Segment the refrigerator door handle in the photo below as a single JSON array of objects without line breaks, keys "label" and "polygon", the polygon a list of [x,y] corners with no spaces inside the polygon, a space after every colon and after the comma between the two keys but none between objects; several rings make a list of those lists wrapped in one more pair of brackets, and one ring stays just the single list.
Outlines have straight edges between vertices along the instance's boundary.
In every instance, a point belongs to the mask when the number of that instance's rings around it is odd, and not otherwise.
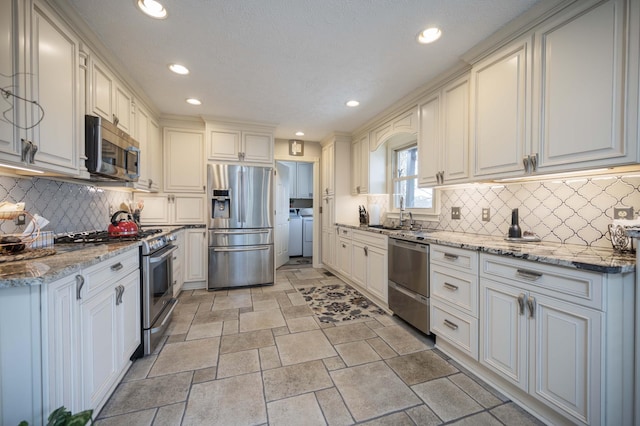
[{"label": "refrigerator door handle", "polygon": [[244,223],[246,222],[245,201],[247,189],[245,185],[244,178],[244,173],[243,168],[240,168],[238,173],[239,173],[240,190],[238,195],[239,197],[239,201],[240,215],[239,220],[245,227]]},{"label": "refrigerator door handle", "polygon": [[263,245],[259,246],[252,246],[230,247],[226,247],[222,248],[216,247],[217,248],[210,247],[210,251],[211,250],[215,252],[235,252],[250,251],[267,250],[271,249],[269,245]]},{"label": "refrigerator door handle", "polygon": [[239,230],[218,230],[210,231],[214,234],[227,235],[235,235],[252,234],[256,234],[269,233],[271,229],[243,229]]}]

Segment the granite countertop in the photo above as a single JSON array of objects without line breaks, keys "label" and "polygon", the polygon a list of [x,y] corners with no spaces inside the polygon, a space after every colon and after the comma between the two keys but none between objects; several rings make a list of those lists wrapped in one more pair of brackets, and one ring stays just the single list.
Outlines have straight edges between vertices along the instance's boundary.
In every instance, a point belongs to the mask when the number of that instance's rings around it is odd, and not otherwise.
[{"label": "granite countertop", "polygon": [[[519,243],[507,241],[500,237],[455,232],[426,230],[420,231],[391,230],[378,228],[362,227],[358,225],[338,224],[337,225],[370,232],[378,233],[406,240],[437,244],[480,251],[549,264],[605,273],[623,273],[635,271],[636,258],[635,253],[624,253],[615,251],[611,248],[604,248],[546,242],[527,242]],[[640,228],[636,233],[640,237]]]},{"label": "granite countertop", "polygon": [[98,244],[60,244],[53,246],[57,254],[34,259],[21,261],[0,263],[0,289],[11,287],[29,286],[46,284],[67,276],[82,269],[101,262],[124,252],[138,248],[140,244],[137,240],[127,242],[97,245]]}]

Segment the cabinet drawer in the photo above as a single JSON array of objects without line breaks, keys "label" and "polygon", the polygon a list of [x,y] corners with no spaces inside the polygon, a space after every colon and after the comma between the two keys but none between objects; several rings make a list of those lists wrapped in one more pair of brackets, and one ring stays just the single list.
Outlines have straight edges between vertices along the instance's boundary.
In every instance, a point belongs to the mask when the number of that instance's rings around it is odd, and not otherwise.
[{"label": "cabinet drawer", "polygon": [[139,256],[138,247],[135,248],[84,270],[82,274],[85,280],[83,290],[82,299],[86,300],[90,298],[95,294],[99,293],[101,289],[105,286],[120,280],[133,271],[139,268]]},{"label": "cabinet drawer", "polygon": [[348,228],[340,227],[338,227],[337,232],[338,233],[338,237],[343,238],[351,239],[352,237],[352,229]]},{"label": "cabinet drawer", "polygon": [[437,336],[436,342],[441,338],[476,360],[478,360],[478,320],[472,317],[446,305],[436,300],[432,300],[431,305],[431,332]]},{"label": "cabinet drawer", "polygon": [[370,232],[365,232],[354,230],[353,233],[353,239],[365,244],[378,247],[382,249],[387,249],[387,236]]},{"label": "cabinet drawer", "polygon": [[431,297],[445,301],[473,317],[477,317],[478,313],[478,280],[477,275],[466,274],[455,271],[439,266],[434,266],[431,271]]},{"label": "cabinet drawer", "polygon": [[459,270],[475,274],[477,273],[478,263],[478,253],[474,251],[450,247],[431,244],[430,253],[431,262],[449,267],[453,267]]},{"label": "cabinet drawer", "polygon": [[527,289],[562,300],[601,310],[603,305],[603,274],[581,270],[545,264],[483,253],[481,259],[481,276],[499,280],[509,285],[515,284],[522,285]]}]

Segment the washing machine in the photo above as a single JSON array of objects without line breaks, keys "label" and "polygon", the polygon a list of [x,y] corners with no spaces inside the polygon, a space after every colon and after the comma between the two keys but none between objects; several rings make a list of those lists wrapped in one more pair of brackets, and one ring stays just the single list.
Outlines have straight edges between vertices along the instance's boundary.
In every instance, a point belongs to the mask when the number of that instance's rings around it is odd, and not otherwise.
[{"label": "washing machine", "polygon": [[296,209],[291,209],[289,219],[289,245],[288,249],[290,257],[303,255],[303,219],[298,213]]},{"label": "washing machine", "polygon": [[303,257],[313,257],[313,211],[312,207],[307,209],[300,209],[299,213],[302,217],[302,253]]}]

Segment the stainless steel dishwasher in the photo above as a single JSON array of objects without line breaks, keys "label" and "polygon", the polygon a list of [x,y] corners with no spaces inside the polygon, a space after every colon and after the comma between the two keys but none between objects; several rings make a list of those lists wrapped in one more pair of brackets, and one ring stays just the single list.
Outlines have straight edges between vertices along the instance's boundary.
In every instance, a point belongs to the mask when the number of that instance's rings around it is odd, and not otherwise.
[{"label": "stainless steel dishwasher", "polygon": [[429,277],[429,245],[411,241],[402,240],[391,237],[388,240],[388,299],[389,307],[396,315],[426,334],[430,334],[429,303],[430,292]]}]

